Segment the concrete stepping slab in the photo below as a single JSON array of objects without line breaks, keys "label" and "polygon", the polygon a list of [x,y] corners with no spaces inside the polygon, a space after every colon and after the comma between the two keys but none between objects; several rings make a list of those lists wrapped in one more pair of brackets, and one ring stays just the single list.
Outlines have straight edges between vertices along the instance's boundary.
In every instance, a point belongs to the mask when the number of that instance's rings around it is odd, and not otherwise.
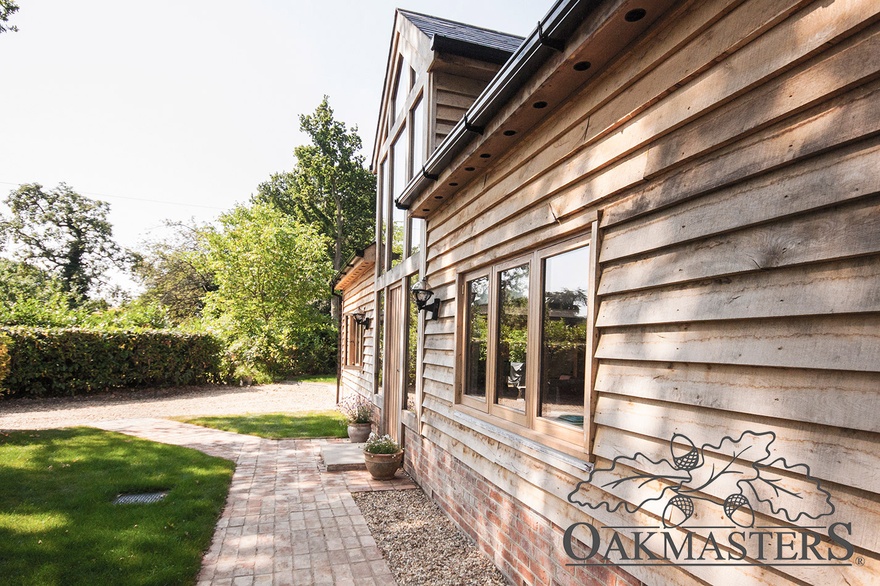
[{"label": "concrete stepping slab", "polygon": [[321,455],[328,472],[355,470],[365,470],[365,465],[363,451],[365,443],[338,443],[336,444],[325,445],[321,447]]}]

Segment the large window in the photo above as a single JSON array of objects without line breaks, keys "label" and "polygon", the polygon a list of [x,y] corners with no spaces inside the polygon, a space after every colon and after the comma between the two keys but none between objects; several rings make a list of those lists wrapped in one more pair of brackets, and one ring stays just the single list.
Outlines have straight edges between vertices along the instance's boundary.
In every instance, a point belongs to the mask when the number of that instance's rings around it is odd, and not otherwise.
[{"label": "large window", "polygon": [[462,299],[461,343],[458,375],[459,403],[538,434],[553,436],[569,443],[583,445],[586,410],[586,386],[589,380],[588,338],[591,334],[588,321],[590,276],[589,239],[581,238],[542,249],[508,261],[460,276]]}]

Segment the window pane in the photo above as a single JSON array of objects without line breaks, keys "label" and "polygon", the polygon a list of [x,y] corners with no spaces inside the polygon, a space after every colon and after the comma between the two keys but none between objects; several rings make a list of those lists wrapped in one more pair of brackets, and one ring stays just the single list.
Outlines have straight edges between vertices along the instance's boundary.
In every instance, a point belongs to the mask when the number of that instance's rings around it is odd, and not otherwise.
[{"label": "window pane", "polygon": [[[415,411],[416,399],[416,374],[417,354],[418,332],[418,311],[412,295],[406,295],[408,302],[407,356],[406,396],[403,402],[403,409],[413,411]],[[418,279],[418,275],[413,275],[408,278],[407,287],[408,292]]]},{"label": "window pane", "polygon": [[411,218],[410,223],[410,255],[415,254],[420,250],[422,234],[424,226],[424,219],[418,218]]},{"label": "window pane", "polygon": [[488,337],[489,277],[482,277],[469,282],[467,286],[468,296],[466,312],[466,323],[465,376],[464,395],[485,400],[486,392],[486,384]]},{"label": "window pane", "polygon": [[412,125],[411,129],[412,143],[411,147],[413,164],[413,173],[419,173],[425,161],[425,152],[426,148],[425,141],[425,109],[423,105],[424,101],[420,98],[412,110]]},{"label": "window pane", "polygon": [[379,171],[379,183],[378,187],[380,191],[378,199],[379,203],[378,208],[377,220],[380,226],[379,230],[377,252],[377,257],[379,265],[379,274],[384,273],[387,268],[387,263],[385,259],[385,247],[387,228],[387,224],[390,196],[391,191],[390,186],[389,169],[386,161],[380,164]]},{"label": "window pane", "polygon": [[375,393],[382,392],[383,376],[383,360],[384,338],[384,290],[377,292],[377,307],[376,311],[375,340],[376,345],[374,358],[376,377]]},{"label": "window pane", "polygon": [[397,119],[406,101],[410,85],[409,81],[410,77],[406,60],[401,56],[397,67],[395,86],[393,97],[394,103],[394,119]]},{"label": "window pane", "polygon": [[[392,193],[395,201],[406,185],[407,178],[406,143],[406,133],[402,131],[392,146],[392,158],[393,180]],[[389,240],[391,247],[391,267],[396,266],[402,260],[406,214],[405,210],[397,208],[392,200],[392,218],[391,233]]]},{"label": "window pane", "polygon": [[540,416],[583,428],[586,367],[587,302],[589,263],[589,246],[577,249],[544,260],[543,291],[541,387],[539,409]]},{"label": "window pane", "polygon": [[528,341],[529,264],[524,265],[500,272],[499,297],[498,343],[497,354],[496,403],[524,412],[525,408],[526,368],[526,357]]}]

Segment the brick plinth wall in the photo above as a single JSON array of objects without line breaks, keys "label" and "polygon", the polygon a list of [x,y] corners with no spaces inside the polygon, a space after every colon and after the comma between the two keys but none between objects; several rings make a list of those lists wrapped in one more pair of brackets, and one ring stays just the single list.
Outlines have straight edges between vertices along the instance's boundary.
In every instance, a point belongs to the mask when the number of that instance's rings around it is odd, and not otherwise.
[{"label": "brick plinth wall", "polygon": [[[431,441],[407,430],[405,441],[406,452],[405,469],[423,489],[480,548],[514,585],[583,586],[641,586],[641,582],[617,567],[600,567],[566,566],[571,560],[565,553],[562,543],[565,528],[556,525],[496,486]],[[588,548],[575,541],[575,553],[586,552]],[[602,561],[596,555],[595,562]]]}]

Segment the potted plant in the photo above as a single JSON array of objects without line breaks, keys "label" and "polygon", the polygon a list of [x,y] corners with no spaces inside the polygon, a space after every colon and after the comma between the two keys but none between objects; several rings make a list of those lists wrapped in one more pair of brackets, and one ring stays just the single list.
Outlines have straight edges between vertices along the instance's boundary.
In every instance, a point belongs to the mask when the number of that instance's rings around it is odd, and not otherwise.
[{"label": "potted plant", "polygon": [[379,436],[372,432],[364,447],[364,453],[366,468],[374,479],[387,480],[395,476],[397,469],[401,467],[404,451],[396,441],[392,439],[390,435]]},{"label": "potted plant", "polygon": [[362,443],[366,441],[370,434],[372,429],[372,403],[367,399],[361,395],[356,393],[347,396],[338,404],[337,409],[346,417],[348,425],[348,435],[352,443]]}]

